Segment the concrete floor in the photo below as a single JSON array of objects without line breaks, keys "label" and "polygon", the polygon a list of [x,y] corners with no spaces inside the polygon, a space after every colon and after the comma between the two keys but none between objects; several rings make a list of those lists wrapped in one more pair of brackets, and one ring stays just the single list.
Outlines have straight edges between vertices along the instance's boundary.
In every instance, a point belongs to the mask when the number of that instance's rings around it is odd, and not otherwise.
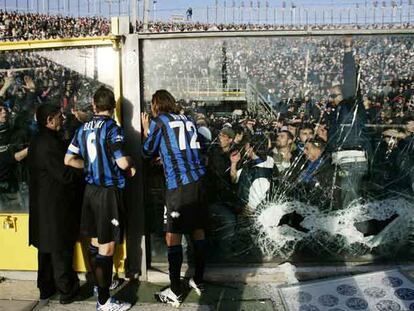
[{"label": "concrete floor", "polygon": [[[283,310],[283,306],[277,291],[278,284],[273,283],[259,284],[225,283],[206,283],[206,292],[203,296],[199,297],[192,291],[186,291],[185,294],[184,302],[180,308],[182,310],[223,310],[227,311],[236,310],[255,310],[259,311],[276,310]],[[52,298],[48,305],[42,306],[37,306],[38,291],[35,281],[19,280],[4,280],[0,285],[0,311],[59,310],[63,311],[70,310],[95,310],[96,299],[91,296],[92,292],[91,288],[84,284],[81,289],[81,293],[77,301],[68,305],[61,305],[59,304],[57,295]],[[133,282],[125,282],[115,291],[114,295],[116,298],[134,303],[132,310],[152,310],[156,311],[173,310],[177,309],[169,307],[157,302],[154,297],[154,293],[164,288],[167,284],[157,284],[153,283],[132,281]]]},{"label": "concrete floor", "polygon": [[[275,268],[243,268],[237,267],[225,269],[210,269],[207,273],[206,293],[202,297],[198,297],[193,291],[187,290],[183,303],[179,309],[184,310],[192,310],[205,311],[210,310],[233,311],[281,311],[285,310],[279,292],[279,287],[291,283],[350,275],[381,270],[398,268],[414,278],[414,265],[358,265],[354,266],[310,267],[298,268],[286,263]],[[92,295],[92,288],[83,281],[79,297],[74,303],[67,305],[60,305],[58,296],[53,297],[48,305],[42,306],[36,305],[39,293],[35,282],[36,272],[22,273],[0,271],[0,311],[65,310],[71,311],[96,310],[96,300]],[[112,293],[116,298],[130,302],[134,304],[132,310],[164,311],[176,309],[157,302],[154,297],[154,293],[164,288],[168,282],[168,275],[162,268],[155,271],[149,271],[148,276],[149,282],[125,281]]]}]

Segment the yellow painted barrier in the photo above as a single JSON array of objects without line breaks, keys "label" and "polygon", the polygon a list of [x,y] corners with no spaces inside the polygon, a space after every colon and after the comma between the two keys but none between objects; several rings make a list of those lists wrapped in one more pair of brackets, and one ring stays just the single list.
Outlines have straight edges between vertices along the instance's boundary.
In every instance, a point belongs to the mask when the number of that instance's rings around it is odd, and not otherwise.
[{"label": "yellow painted barrier", "polygon": [[117,36],[104,36],[102,37],[96,37],[74,38],[66,38],[58,39],[40,40],[18,41],[10,42],[8,41],[0,42],[0,51],[25,50],[38,49],[61,48],[80,47],[91,46],[110,45],[119,40]]},{"label": "yellow painted barrier", "polygon": [[[0,270],[37,271],[37,249],[28,245],[28,232],[29,214],[0,214],[0,243],[2,250],[0,253]],[[76,271],[81,272],[86,271],[86,259],[87,254],[84,255],[83,249],[87,252],[88,246],[86,242],[83,248],[82,247],[81,243],[77,242],[75,247],[74,260],[74,267]],[[124,263],[126,255],[126,245],[125,242],[118,246],[114,258],[114,272],[124,272]]]}]

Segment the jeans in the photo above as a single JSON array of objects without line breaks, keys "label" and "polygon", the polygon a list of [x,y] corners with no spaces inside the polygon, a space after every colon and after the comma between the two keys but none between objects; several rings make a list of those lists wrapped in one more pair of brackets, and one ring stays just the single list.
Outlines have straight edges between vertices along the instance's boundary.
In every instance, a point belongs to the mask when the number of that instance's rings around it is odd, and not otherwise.
[{"label": "jeans", "polygon": [[340,184],[341,198],[340,207],[337,207],[337,209],[344,209],[348,207],[353,201],[361,197],[361,181],[364,176],[367,172],[368,168],[368,162],[352,162],[350,163],[343,163],[339,165]]}]

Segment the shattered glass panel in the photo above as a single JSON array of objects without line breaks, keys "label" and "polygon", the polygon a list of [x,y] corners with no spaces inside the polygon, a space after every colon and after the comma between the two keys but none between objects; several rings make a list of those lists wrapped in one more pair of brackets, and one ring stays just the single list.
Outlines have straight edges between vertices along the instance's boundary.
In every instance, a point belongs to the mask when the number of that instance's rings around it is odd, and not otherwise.
[{"label": "shattered glass panel", "polygon": [[[173,94],[183,113],[193,118],[198,126],[198,134],[206,161],[209,218],[208,237],[210,248],[208,260],[218,262],[235,262],[292,261],[299,262],[392,260],[408,258],[412,243],[414,136],[414,61],[413,36],[408,34],[390,35],[275,37],[212,38],[143,40],[143,82],[145,110],[150,111],[151,96],[157,89],[166,89]],[[161,163],[153,161],[149,166],[149,186],[146,192],[147,223],[162,223],[164,188]],[[160,225],[151,227],[152,259],[164,258],[163,233]]]}]

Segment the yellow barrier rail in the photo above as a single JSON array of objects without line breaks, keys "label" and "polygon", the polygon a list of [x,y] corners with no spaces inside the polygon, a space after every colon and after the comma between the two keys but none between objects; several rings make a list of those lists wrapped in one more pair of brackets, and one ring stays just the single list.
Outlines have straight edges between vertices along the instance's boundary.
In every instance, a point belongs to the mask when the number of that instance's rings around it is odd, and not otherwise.
[{"label": "yellow barrier rail", "polygon": [[54,39],[40,40],[18,41],[8,41],[0,42],[0,51],[25,50],[39,49],[58,48],[83,47],[81,46],[94,46],[111,45],[118,44],[120,36],[102,36],[100,37],[95,37],[73,38]]}]

